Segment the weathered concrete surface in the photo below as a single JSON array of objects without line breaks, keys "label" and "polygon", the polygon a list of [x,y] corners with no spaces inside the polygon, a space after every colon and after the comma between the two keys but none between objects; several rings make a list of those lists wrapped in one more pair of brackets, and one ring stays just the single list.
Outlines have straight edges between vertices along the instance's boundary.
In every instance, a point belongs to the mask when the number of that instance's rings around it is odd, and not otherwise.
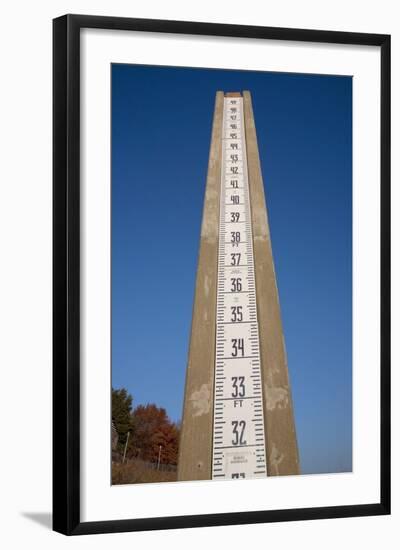
[{"label": "weathered concrete surface", "polygon": [[222,142],[223,92],[217,92],[216,97],[208,169],[196,282],[187,372],[186,377],[184,409],[181,430],[178,469],[178,480],[196,480],[211,479],[213,415],[216,319],[217,270],[218,262],[219,214],[221,175]]},{"label": "weathered concrete surface", "polygon": [[300,473],[299,459],[292,402],[277,286],[274,268],[270,235],[256,133],[250,92],[244,91],[243,96],[250,196],[251,204],[257,304],[257,310],[259,326],[265,426],[268,475],[287,475]]}]

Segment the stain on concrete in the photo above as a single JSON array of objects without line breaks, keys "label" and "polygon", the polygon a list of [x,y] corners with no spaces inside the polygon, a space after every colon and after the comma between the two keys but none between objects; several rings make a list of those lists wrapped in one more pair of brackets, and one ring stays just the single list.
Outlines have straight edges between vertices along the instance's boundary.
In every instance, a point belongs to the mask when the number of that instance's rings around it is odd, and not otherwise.
[{"label": "stain on concrete", "polygon": [[274,475],[279,475],[279,467],[280,463],[284,460],[284,455],[279,452],[274,442],[270,455],[270,464],[272,467],[274,471],[273,472]]},{"label": "stain on concrete", "polygon": [[217,189],[210,186],[209,185],[206,189],[206,193],[205,198],[206,203],[212,203],[212,207],[215,204],[218,199],[218,196],[219,194]]},{"label": "stain on concrete", "polygon": [[213,221],[205,217],[204,217],[201,230],[201,237],[207,241],[212,243],[214,238],[215,238],[216,233],[213,226],[215,225]]},{"label": "stain on concrete", "polygon": [[192,404],[193,410],[193,416],[198,417],[204,414],[208,414],[210,410],[211,398],[211,392],[208,384],[203,384],[199,390],[194,391],[191,395],[189,399]]},{"label": "stain on concrete", "polygon": [[268,235],[262,234],[264,235],[253,235],[254,241],[267,242],[269,241]]},{"label": "stain on concrete", "polygon": [[267,410],[281,409],[285,409],[289,404],[289,392],[287,386],[279,387],[271,387],[265,384],[265,394]]},{"label": "stain on concrete", "polygon": [[208,297],[210,289],[210,277],[207,275],[205,275],[204,280],[204,293],[206,298]]}]

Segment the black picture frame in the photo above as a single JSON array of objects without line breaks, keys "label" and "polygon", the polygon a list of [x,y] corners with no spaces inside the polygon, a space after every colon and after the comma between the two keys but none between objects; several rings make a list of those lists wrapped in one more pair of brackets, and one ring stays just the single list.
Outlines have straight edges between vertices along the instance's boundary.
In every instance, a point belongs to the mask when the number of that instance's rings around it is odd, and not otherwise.
[{"label": "black picture frame", "polygon": [[[53,530],[70,535],[256,523],[390,514],[390,35],[220,24],[78,15],[66,15],[53,20],[53,277]],[[85,28],[108,29],[142,32],[151,32],[281,40],[368,46],[379,46],[381,53],[381,132],[380,136],[381,250],[381,310],[380,391],[381,409],[380,476],[381,490],[380,501],[372,504],[213,514],[90,522],[81,522],[80,517],[80,85],[80,31]]]}]

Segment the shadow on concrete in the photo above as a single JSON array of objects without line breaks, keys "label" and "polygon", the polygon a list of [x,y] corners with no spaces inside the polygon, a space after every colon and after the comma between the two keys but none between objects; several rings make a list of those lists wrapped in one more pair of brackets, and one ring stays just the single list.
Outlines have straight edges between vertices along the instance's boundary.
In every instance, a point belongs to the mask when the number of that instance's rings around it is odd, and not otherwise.
[{"label": "shadow on concrete", "polygon": [[22,516],[29,519],[50,530],[52,529],[52,514],[48,512],[22,512]]}]

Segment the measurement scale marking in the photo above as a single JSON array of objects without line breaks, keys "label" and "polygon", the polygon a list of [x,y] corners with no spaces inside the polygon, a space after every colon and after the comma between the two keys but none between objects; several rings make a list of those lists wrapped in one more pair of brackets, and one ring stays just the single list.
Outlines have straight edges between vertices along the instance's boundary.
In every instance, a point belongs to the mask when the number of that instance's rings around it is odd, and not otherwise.
[{"label": "measurement scale marking", "polygon": [[261,380],[259,333],[257,316],[253,245],[248,180],[245,135],[243,124],[243,99],[239,97],[228,97],[224,99],[223,118],[222,157],[217,291],[215,377],[214,404],[213,479],[237,479],[266,476],[267,472],[265,457],[265,437]]}]

